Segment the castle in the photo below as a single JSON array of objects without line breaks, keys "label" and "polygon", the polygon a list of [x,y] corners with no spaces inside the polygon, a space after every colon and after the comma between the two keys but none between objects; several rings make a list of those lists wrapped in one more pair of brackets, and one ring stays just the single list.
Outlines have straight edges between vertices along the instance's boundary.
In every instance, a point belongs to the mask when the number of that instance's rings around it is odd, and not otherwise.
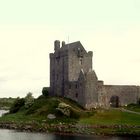
[{"label": "castle", "polygon": [[123,106],[132,103],[137,103],[140,97],[140,86],[118,85],[104,85],[104,81],[99,81],[95,72],[92,68],[92,60],[93,52],[91,51],[87,52],[79,41],[67,44],[63,41],[61,46],[60,47],[60,42],[61,41],[57,40],[54,43],[54,53],[50,53],[50,95],[53,96],[57,96],[66,97],[71,99],[77,102],[82,106],[87,109],[89,109],[99,107],[110,107],[110,106],[114,107]]}]

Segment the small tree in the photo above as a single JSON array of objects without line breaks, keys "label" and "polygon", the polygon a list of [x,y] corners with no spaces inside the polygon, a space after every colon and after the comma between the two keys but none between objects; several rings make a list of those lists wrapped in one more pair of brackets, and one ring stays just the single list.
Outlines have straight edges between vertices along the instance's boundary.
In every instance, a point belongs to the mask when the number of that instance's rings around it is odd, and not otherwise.
[{"label": "small tree", "polygon": [[43,87],[42,92],[42,96],[43,94],[46,98],[49,94],[48,87]]},{"label": "small tree", "polygon": [[34,97],[33,97],[31,92],[27,93],[27,94],[25,98],[25,108],[29,108],[31,105],[32,107],[32,105],[34,102]]},{"label": "small tree", "polygon": [[10,113],[15,113],[19,111],[22,106],[24,106],[25,102],[24,98],[21,98],[17,97],[17,98],[14,102],[10,109]]}]

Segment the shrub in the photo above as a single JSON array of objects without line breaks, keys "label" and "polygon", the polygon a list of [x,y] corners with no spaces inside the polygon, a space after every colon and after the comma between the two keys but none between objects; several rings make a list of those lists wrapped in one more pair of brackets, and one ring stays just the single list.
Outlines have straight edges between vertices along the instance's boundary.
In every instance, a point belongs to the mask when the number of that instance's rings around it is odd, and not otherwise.
[{"label": "shrub", "polygon": [[73,107],[63,102],[59,103],[58,106],[57,110],[60,112],[61,112],[61,114],[63,114],[65,116],[72,118],[79,118],[80,117],[80,113],[73,108],[71,108]]},{"label": "shrub", "polygon": [[26,95],[25,100],[25,108],[27,109],[32,106],[32,105],[34,102],[34,97],[33,97],[31,92],[30,92]]},{"label": "shrub", "polygon": [[42,92],[42,96],[43,94],[46,98],[49,94],[49,90],[48,87],[43,87]]},{"label": "shrub", "polygon": [[10,113],[15,113],[19,111],[22,106],[24,106],[25,102],[25,99],[23,98],[19,99],[21,98],[18,97],[13,104],[10,109]]},{"label": "shrub", "polygon": [[43,95],[41,95],[37,97],[37,100],[44,99],[46,97]]},{"label": "shrub", "polygon": [[70,106],[65,103],[59,103],[57,110],[58,110],[63,114],[68,117],[70,117],[71,111]]}]

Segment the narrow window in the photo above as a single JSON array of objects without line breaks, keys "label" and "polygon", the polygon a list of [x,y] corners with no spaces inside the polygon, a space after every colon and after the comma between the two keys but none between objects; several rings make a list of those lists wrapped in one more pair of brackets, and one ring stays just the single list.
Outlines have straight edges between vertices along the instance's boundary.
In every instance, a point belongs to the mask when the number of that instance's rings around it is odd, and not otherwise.
[{"label": "narrow window", "polygon": [[75,97],[78,98],[78,93],[77,94],[76,92]]},{"label": "narrow window", "polygon": [[59,64],[60,59],[57,59],[57,64]]},{"label": "narrow window", "polygon": [[78,87],[77,83],[75,86],[76,90]]},{"label": "narrow window", "polygon": [[81,66],[83,62],[81,58],[79,59],[79,63]]}]

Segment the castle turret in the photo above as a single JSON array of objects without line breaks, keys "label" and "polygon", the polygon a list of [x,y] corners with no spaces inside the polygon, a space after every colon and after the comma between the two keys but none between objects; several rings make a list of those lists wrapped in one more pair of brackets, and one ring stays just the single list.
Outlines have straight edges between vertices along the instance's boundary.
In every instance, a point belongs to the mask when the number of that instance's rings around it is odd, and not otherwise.
[{"label": "castle turret", "polygon": [[56,51],[60,49],[60,41],[59,40],[55,40],[54,43],[54,51]]},{"label": "castle turret", "polygon": [[66,46],[65,45],[65,41],[62,41],[62,47]]}]

